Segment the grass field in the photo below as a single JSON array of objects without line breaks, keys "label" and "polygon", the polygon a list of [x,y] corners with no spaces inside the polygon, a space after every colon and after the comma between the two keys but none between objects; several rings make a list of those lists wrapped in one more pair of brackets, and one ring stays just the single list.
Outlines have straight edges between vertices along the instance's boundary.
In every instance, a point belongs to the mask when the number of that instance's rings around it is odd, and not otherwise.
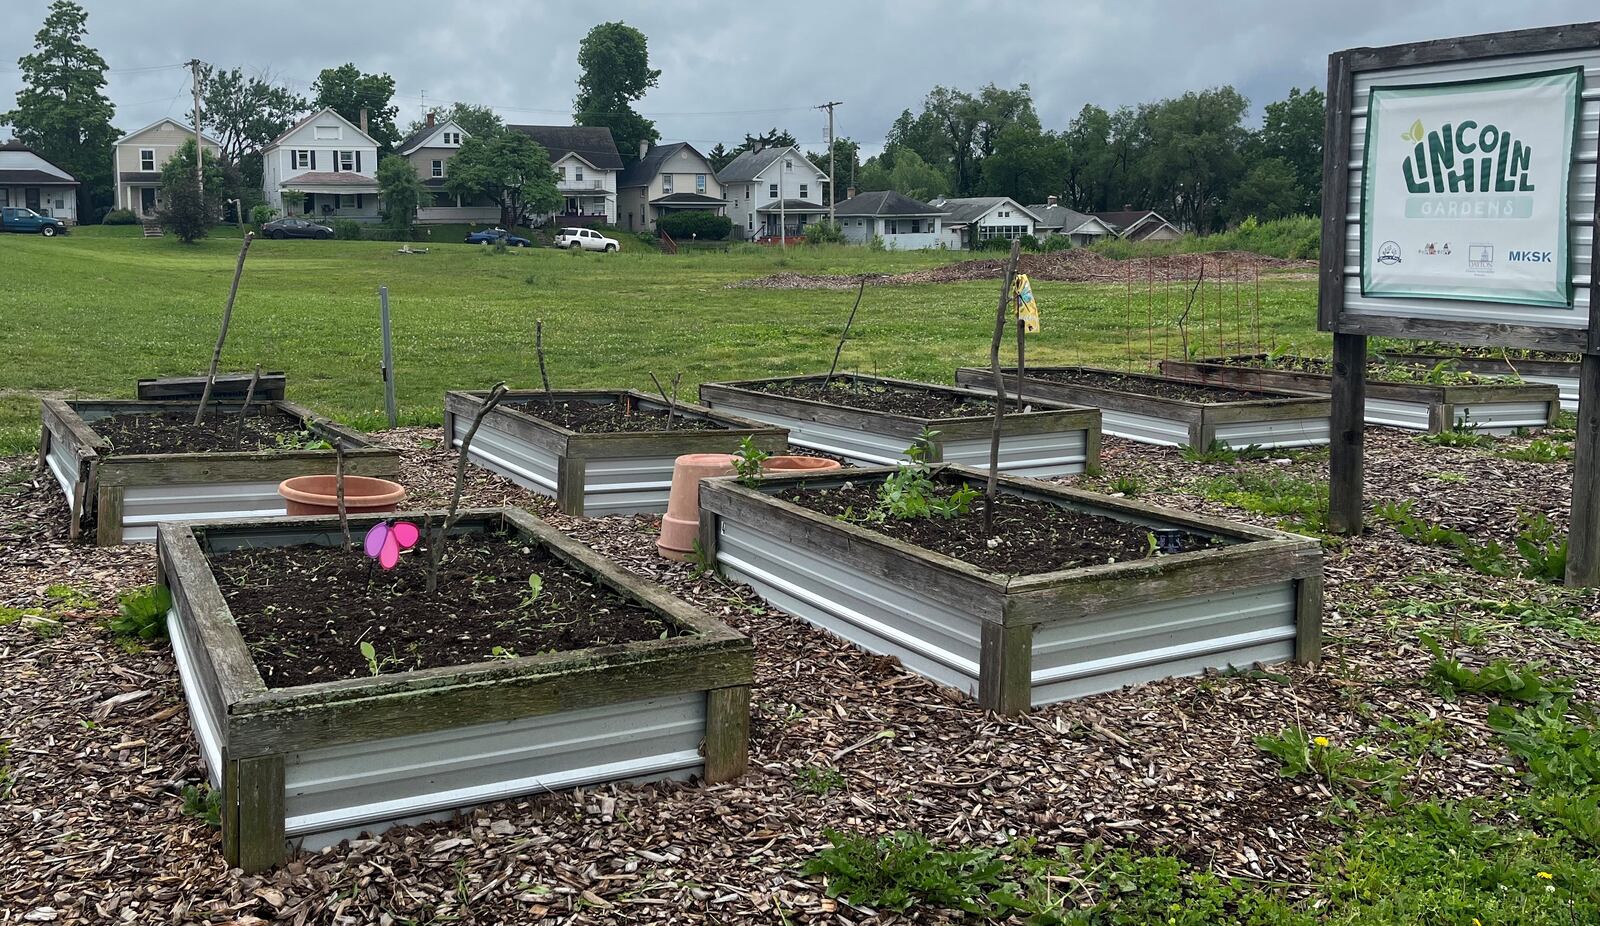
[{"label": "grass field", "polygon": [[[403,422],[438,423],[444,389],[487,386],[501,378],[518,387],[537,383],[533,343],[534,320],[544,318],[550,374],[554,387],[649,387],[651,370],[667,381],[681,370],[686,396],[702,380],[825,371],[855,292],[729,288],[733,281],[779,272],[846,273],[911,270],[960,258],[946,252],[873,252],[859,247],[737,248],[728,252],[670,256],[642,250],[611,255],[439,245],[426,255],[401,255],[387,242],[256,241],[248,258],[223,362],[224,369],[268,368],[288,371],[291,397],[362,428],[383,424],[377,287],[388,285],[394,322],[397,380]],[[37,444],[37,392],[89,397],[131,397],[137,377],[204,372],[214,340],[240,241],[220,238],[186,246],[170,238],[146,240],[119,228],[120,234],[83,234],[53,239],[5,235],[0,247],[0,453],[23,452]],[[868,288],[840,369],[949,382],[959,364],[986,362],[998,292],[994,281]],[[1029,341],[1030,362],[1140,363],[1178,345],[1177,332],[1147,324],[1145,295],[1114,285],[1044,283],[1034,287],[1043,312],[1043,331]],[[1263,340],[1322,345],[1314,329],[1315,282],[1264,278],[1260,286]],[[1231,320],[1224,340],[1232,348],[1241,334]],[[1179,307],[1187,294],[1175,284],[1169,296]],[[1168,292],[1154,289],[1158,317]],[[1231,288],[1221,297],[1232,320]]]}]

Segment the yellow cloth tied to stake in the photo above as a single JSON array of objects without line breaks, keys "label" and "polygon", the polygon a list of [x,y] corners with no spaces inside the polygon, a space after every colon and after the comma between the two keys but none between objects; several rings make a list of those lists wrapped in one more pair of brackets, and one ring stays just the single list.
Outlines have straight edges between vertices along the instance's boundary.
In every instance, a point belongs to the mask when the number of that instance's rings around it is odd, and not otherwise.
[{"label": "yellow cloth tied to stake", "polygon": [[1029,277],[1025,274],[1018,274],[1013,278],[1012,293],[1015,303],[1016,318],[1028,334],[1038,333],[1040,329],[1040,320],[1039,309],[1032,292]]}]

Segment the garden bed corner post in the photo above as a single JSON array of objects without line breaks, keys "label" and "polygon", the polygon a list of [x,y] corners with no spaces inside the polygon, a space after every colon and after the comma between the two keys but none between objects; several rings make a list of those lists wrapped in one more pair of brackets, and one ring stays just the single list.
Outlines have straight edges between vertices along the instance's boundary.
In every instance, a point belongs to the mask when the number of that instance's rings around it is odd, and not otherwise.
[{"label": "garden bed corner post", "polygon": [[[1600,356],[1595,345],[1596,336],[1600,331],[1592,319],[1590,330],[1590,348],[1581,357],[1579,408],[1577,414],[1573,477],[1565,584],[1574,587],[1600,586]],[[1591,316],[1598,311],[1592,304],[1600,301],[1600,285],[1591,290]],[[1596,224],[1596,251],[1600,254],[1600,224]]]}]

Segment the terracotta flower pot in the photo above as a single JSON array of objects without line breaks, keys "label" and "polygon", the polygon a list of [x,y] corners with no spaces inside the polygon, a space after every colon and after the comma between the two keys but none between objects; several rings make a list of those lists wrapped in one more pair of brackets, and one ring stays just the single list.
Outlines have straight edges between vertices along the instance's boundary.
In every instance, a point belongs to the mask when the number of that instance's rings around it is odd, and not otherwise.
[{"label": "terracotta flower pot", "polygon": [[775,455],[768,458],[763,465],[764,472],[778,472],[791,474],[812,472],[819,473],[840,469],[842,464],[836,460],[802,455]]},{"label": "terracotta flower pot", "polygon": [[[335,475],[308,475],[294,477],[280,482],[277,492],[285,499],[288,515],[313,515],[334,514],[338,513]],[[379,478],[360,476],[345,476],[345,507],[347,513],[369,513],[394,511],[406,494],[404,487],[397,483]]]},{"label": "terracotta flower pot", "polygon": [[663,557],[680,562],[687,561],[698,537],[699,525],[699,482],[703,478],[733,474],[734,455],[725,453],[696,453],[682,455],[676,458],[667,511],[663,518],[657,550]]}]

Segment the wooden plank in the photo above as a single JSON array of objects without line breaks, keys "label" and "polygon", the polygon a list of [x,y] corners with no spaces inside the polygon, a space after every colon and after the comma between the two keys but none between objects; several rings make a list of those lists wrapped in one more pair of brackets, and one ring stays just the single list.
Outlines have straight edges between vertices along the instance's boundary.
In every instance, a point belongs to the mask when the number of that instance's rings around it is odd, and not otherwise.
[{"label": "wooden plank", "polygon": [[219,718],[223,717],[233,704],[265,693],[267,689],[211,572],[209,563],[191,526],[184,522],[165,522],[158,525],[156,554],[180,619],[187,620],[195,629],[201,655],[197,660],[208,672],[218,694]]},{"label": "wooden plank", "polygon": [[584,459],[564,456],[557,459],[557,485],[556,498],[559,510],[564,514],[580,518],[585,515],[586,475],[587,465]]},{"label": "wooden plank", "polygon": [[1337,52],[1329,55],[1325,113],[1320,252],[1319,256],[1318,323],[1319,330],[1333,330],[1342,323],[1345,297],[1345,253],[1347,229],[1347,200],[1350,180],[1349,153],[1351,142],[1353,95],[1353,77],[1349,52]]},{"label": "wooden plank", "polygon": [[750,721],[750,685],[710,689],[707,693],[707,714],[704,750],[705,764],[703,778],[708,783],[718,783],[732,780],[742,775],[748,767],[748,745]]},{"label": "wooden plank", "polygon": [[1490,57],[1592,49],[1600,44],[1600,22],[1583,23],[1500,32],[1372,48],[1357,48],[1341,53],[1349,57],[1349,65],[1352,72],[1379,70]]},{"label": "wooden plank", "polygon": [[1339,329],[1348,333],[1397,339],[1440,341],[1470,346],[1486,346],[1561,352],[1581,352],[1587,348],[1588,336],[1584,328],[1504,324],[1478,321],[1469,322],[1440,319],[1427,319],[1409,316],[1354,314],[1345,312],[1338,322]]},{"label": "wooden plank", "polygon": [[1101,457],[1103,438],[1101,421],[1097,419],[1086,431],[1085,464],[1085,475],[1094,476],[1102,475],[1103,470]]},{"label": "wooden plank", "polygon": [[[198,401],[207,379],[203,375],[186,377],[142,378],[136,383],[136,398],[143,400],[185,399]],[[214,381],[213,398],[240,400],[245,395],[254,374],[250,372],[219,373]],[[282,370],[262,373],[255,394],[258,400],[279,400],[285,397],[287,376]]]},{"label": "wooden plank", "polygon": [[1574,587],[1600,586],[1600,354],[1584,354],[1581,364],[1579,409],[1577,413],[1572,489],[1565,584]]},{"label": "wooden plank", "polygon": [[1451,368],[1488,376],[1511,376],[1522,377],[1530,375],[1577,378],[1581,364],[1581,355],[1573,355],[1575,359],[1567,360],[1533,357],[1481,357],[1458,354],[1420,354],[1384,350],[1374,352],[1374,356],[1393,362],[1430,368],[1445,362]]},{"label": "wooden plank", "polygon": [[1367,340],[1364,335],[1336,333],[1334,337],[1334,375],[1332,379],[1333,403],[1330,421],[1330,494],[1328,523],[1330,532],[1354,536],[1361,532],[1363,499]]},{"label": "wooden plank", "polygon": [[978,700],[984,709],[1003,715],[1019,715],[1031,710],[1032,624],[1003,625],[985,623],[981,628],[979,685]]},{"label": "wooden plank", "polygon": [[285,763],[282,755],[234,757],[224,749],[222,803],[224,855],[230,866],[240,868],[247,874],[265,871],[276,866],[285,856]]},{"label": "wooden plank", "polygon": [[1324,603],[1324,576],[1320,573],[1305,576],[1297,580],[1295,592],[1295,620],[1296,634],[1294,659],[1297,663],[1307,665],[1319,662],[1321,658],[1322,642],[1322,615]]},{"label": "wooden plank", "polygon": [[[101,468],[101,484],[132,486],[157,486],[179,484],[218,484],[248,482],[276,482],[293,476],[331,473],[335,465],[335,453],[330,450],[299,450],[295,451],[265,451],[257,453],[196,453],[136,456],[108,456]],[[346,471],[351,474],[390,478],[399,474],[398,452],[384,449],[354,450],[347,455]]]},{"label": "wooden plank", "polygon": [[109,484],[102,480],[96,494],[96,545],[101,547],[120,545],[123,540],[123,515],[126,489],[122,486]]}]

